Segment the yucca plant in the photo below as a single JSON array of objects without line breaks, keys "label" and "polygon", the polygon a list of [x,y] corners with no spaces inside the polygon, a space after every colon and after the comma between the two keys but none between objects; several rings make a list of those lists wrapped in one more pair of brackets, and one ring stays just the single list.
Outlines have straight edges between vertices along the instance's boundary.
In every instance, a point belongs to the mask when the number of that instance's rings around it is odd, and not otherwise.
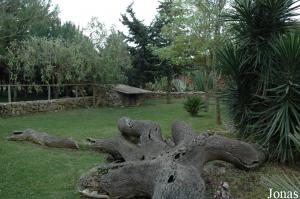
[{"label": "yucca plant", "polygon": [[262,177],[261,182],[262,185],[268,189],[273,189],[273,191],[282,191],[289,192],[287,191],[296,192],[300,193],[300,178],[295,176],[293,177],[289,177],[285,175],[279,176],[280,175],[276,175],[272,176],[266,176]]},{"label": "yucca plant", "polygon": [[263,143],[271,143],[271,147],[274,154],[283,162],[289,161],[294,159],[295,147],[291,139],[290,135],[294,135],[297,133],[297,129],[300,125],[300,34],[291,33],[287,35],[283,35],[276,39],[272,45],[273,52],[274,52],[272,60],[273,64],[273,72],[270,77],[271,81],[268,88],[265,90],[266,94],[259,96],[259,100],[256,104],[260,107],[260,110],[255,110],[253,117],[257,119],[257,121],[252,129],[255,133],[255,136],[260,139]]},{"label": "yucca plant", "polygon": [[224,96],[229,106],[232,118],[238,130],[238,134],[247,138],[252,138],[263,144],[269,145],[275,158],[283,162],[294,160],[295,146],[291,139],[290,135],[296,134],[296,129],[300,124],[300,36],[296,29],[295,22],[293,19],[299,6],[296,6],[296,1],[286,0],[261,0],[257,1],[247,0],[236,0],[233,6],[234,10],[227,18],[230,23],[235,36],[232,43],[227,44],[218,54],[218,59],[220,64],[220,68],[226,79],[226,88],[224,91]]},{"label": "yucca plant", "polygon": [[298,132],[294,135],[290,135],[290,139],[291,138],[293,142],[296,147],[296,149],[299,153],[300,151],[300,128],[298,128]]}]

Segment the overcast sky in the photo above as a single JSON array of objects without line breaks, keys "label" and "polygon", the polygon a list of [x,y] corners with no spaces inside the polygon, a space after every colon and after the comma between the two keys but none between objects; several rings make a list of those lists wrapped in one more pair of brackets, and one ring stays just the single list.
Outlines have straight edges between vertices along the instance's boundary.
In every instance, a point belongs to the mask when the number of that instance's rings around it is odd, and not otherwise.
[{"label": "overcast sky", "polygon": [[136,14],[139,19],[144,20],[148,25],[152,20],[156,13],[156,9],[158,5],[158,0],[52,0],[52,3],[58,5],[60,9],[60,17],[64,23],[66,21],[71,21],[82,28],[85,27],[92,17],[98,17],[100,21],[104,23],[108,28],[115,24],[119,30],[126,31],[126,28],[120,23],[121,13],[125,13],[127,6],[133,2],[135,3],[133,7]]}]

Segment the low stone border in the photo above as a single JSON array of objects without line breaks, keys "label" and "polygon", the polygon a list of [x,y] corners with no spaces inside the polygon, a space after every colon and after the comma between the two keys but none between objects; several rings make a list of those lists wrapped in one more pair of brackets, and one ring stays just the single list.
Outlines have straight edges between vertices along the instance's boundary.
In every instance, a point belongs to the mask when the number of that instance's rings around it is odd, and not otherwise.
[{"label": "low stone border", "polygon": [[[93,106],[93,97],[79,97],[77,98],[66,98],[49,100],[29,101],[22,102],[4,103],[0,103],[0,117],[4,118],[8,117],[17,116],[36,113],[41,112],[52,112],[66,110],[71,109],[91,107]],[[101,95],[97,96],[95,102],[96,106],[122,106],[122,99],[118,93],[112,90],[108,91],[107,90]],[[181,98],[191,96],[202,96],[206,93],[202,92],[172,92],[171,94],[172,98]],[[166,92],[151,92],[144,97],[147,99],[162,99],[166,98]]]},{"label": "low stone border", "polygon": [[0,117],[9,117],[23,115],[35,113],[40,112],[51,112],[65,110],[69,109],[80,108],[89,107],[93,105],[93,97],[80,97],[78,98],[68,98],[48,100],[30,101],[19,102],[7,103],[0,103]]},{"label": "low stone border", "polygon": [[[171,92],[171,97],[174,98],[182,98],[192,96],[204,96],[205,92],[198,91],[200,92]],[[166,92],[154,92],[147,94],[147,98],[154,99],[159,99],[166,98],[167,94]]]}]

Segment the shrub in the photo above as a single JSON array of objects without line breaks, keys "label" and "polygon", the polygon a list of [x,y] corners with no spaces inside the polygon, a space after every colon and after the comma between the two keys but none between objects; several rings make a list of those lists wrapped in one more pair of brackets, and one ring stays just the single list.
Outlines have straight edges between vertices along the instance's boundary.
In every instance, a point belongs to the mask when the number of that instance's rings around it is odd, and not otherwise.
[{"label": "shrub", "polygon": [[190,113],[191,116],[196,116],[198,113],[200,109],[204,107],[204,104],[201,98],[199,97],[188,97],[186,101],[184,103],[184,107],[186,111]]}]

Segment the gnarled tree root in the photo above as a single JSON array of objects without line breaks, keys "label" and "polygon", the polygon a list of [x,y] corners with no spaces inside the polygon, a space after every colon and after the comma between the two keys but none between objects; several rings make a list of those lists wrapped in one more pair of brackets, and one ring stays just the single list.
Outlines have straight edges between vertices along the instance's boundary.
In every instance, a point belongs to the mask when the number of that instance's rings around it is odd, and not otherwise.
[{"label": "gnarled tree root", "polygon": [[[121,118],[118,122],[118,127],[121,134],[115,138],[97,140],[92,138],[87,139],[88,146],[92,149],[110,154],[114,158],[114,163],[100,165],[92,169],[82,176],[79,181],[79,190],[82,195],[91,198],[142,198],[165,199],[202,199],[206,198],[205,189],[205,184],[202,178],[202,169],[207,162],[217,160],[222,160],[231,163],[237,167],[246,170],[258,168],[267,158],[266,153],[255,146],[241,141],[231,139],[217,135],[204,133],[200,134],[195,133],[190,125],[183,122],[175,122],[172,126],[172,140],[164,140],[162,136],[161,129],[159,124],[151,121],[143,121],[133,120],[129,118]],[[20,134],[16,133],[11,136],[10,140],[26,140],[52,147],[72,148],[64,146],[73,146],[78,149],[77,143],[69,139],[57,138],[44,134],[40,136],[32,132],[32,130],[28,130]],[[60,139],[64,140],[63,145],[54,144],[50,141],[54,141],[54,143],[60,143]]]}]

